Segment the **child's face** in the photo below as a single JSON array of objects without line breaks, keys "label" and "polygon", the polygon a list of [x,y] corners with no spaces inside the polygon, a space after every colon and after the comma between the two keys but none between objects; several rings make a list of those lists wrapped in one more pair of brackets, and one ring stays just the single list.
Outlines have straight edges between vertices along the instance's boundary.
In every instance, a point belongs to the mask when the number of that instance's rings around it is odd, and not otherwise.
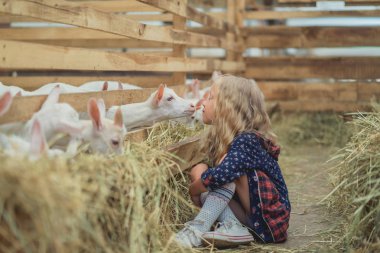
[{"label": "child's face", "polygon": [[218,92],[218,88],[215,84],[211,86],[210,93],[209,97],[202,102],[204,103],[202,103],[204,107],[203,112],[203,122],[206,124],[212,124],[214,120],[215,114],[216,99]]}]

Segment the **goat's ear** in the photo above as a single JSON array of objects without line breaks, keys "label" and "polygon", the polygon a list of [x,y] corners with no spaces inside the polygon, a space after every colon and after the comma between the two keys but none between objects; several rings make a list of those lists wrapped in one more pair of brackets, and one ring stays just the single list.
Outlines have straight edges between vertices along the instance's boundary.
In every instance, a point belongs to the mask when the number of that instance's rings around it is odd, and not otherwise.
[{"label": "goat's ear", "polygon": [[6,91],[0,99],[0,116],[4,115],[9,109],[12,103],[13,99],[10,91]]},{"label": "goat's ear", "polygon": [[222,76],[222,73],[219,71],[213,71],[212,78],[211,78],[214,83],[218,78]]},{"label": "goat's ear", "polygon": [[123,125],[123,116],[120,106],[116,111],[114,118],[114,125],[120,127],[124,126]]},{"label": "goat's ear", "polygon": [[108,89],[108,83],[106,80],[103,84],[102,91],[107,91]]},{"label": "goat's ear", "polygon": [[91,98],[88,102],[88,112],[89,116],[91,119],[93,124],[93,128],[99,131],[100,130],[102,129],[102,123],[101,114],[97,104],[97,102],[95,98]]},{"label": "goat's ear", "polygon": [[31,145],[30,154],[36,157],[40,156],[47,148],[47,145],[46,140],[40,123],[36,118],[33,123],[31,137]]},{"label": "goat's ear", "polygon": [[99,109],[101,117],[104,118],[106,113],[106,108],[104,100],[101,98],[96,100],[97,104],[97,105]]},{"label": "goat's ear", "polygon": [[60,94],[61,93],[61,89],[59,85],[56,85],[51,91],[47,97],[41,108],[42,109],[53,106],[54,104],[58,103]]},{"label": "goat's ear", "polygon": [[121,82],[118,82],[118,90],[123,90],[123,86]]},{"label": "goat's ear", "polygon": [[158,106],[160,103],[163,97],[164,93],[164,92],[166,85],[162,84],[161,83],[157,91],[155,97],[154,95],[153,105]]}]

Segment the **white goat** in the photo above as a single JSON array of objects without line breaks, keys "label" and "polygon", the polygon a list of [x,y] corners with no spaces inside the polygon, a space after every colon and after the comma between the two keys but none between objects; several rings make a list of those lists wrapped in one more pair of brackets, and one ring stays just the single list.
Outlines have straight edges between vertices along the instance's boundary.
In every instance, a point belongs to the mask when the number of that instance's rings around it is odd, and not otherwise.
[{"label": "white goat", "polygon": [[3,134],[0,134],[0,145],[4,151],[5,154],[9,156],[27,156],[31,160],[35,160],[39,159],[42,155],[46,155],[50,158],[62,155],[65,153],[61,150],[53,149],[49,149],[39,120],[33,120],[31,135],[30,140],[26,140],[18,136],[13,135],[11,136],[7,136]]},{"label": "white goat", "polygon": [[[161,84],[156,92],[153,93],[145,102],[122,105],[121,108],[123,115],[124,124],[128,130],[139,127],[152,126],[155,122],[182,117],[190,116],[194,113],[195,109],[193,104],[178,96],[173,90],[166,87],[166,85]],[[113,105],[108,111],[106,115],[107,118],[113,118],[118,107]]]}]

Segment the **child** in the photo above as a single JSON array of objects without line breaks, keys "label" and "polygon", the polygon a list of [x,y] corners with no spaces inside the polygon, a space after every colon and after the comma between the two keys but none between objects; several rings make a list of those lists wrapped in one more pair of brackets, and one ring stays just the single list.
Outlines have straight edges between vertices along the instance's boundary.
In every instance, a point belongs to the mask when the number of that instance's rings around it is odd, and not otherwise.
[{"label": "child", "polygon": [[[265,243],[286,241],[291,206],[289,201],[287,188],[277,161],[280,150],[275,144],[275,136],[272,132],[269,117],[265,111],[264,98],[262,93],[255,81],[228,75],[220,77],[213,83],[208,100],[204,101],[203,122],[211,125],[205,139],[204,147],[211,161],[212,168],[202,163],[192,168],[191,175],[192,183],[189,188],[190,195],[194,203],[202,208],[194,220],[186,223],[185,228],[178,232],[175,238],[178,244],[187,247],[196,247],[201,246],[203,241],[214,243],[216,247],[245,244],[255,241]],[[214,232],[210,230],[215,221],[219,222]]]}]

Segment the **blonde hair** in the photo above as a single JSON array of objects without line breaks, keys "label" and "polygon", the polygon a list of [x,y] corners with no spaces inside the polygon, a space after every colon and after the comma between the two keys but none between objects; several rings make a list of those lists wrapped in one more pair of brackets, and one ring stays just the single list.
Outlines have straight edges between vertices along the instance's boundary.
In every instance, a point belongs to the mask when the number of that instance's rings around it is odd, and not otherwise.
[{"label": "blonde hair", "polygon": [[254,80],[228,75],[221,76],[215,83],[219,91],[216,98],[214,123],[209,127],[203,142],[203,150],[208,156],[213,166],[215,166],[227,152],[233,139],[239,134],[243,132],[256,132],[275,143],[276,139],[276,135],[272,132],[270,120],[265,108],[264,97],[260,89]]}]

